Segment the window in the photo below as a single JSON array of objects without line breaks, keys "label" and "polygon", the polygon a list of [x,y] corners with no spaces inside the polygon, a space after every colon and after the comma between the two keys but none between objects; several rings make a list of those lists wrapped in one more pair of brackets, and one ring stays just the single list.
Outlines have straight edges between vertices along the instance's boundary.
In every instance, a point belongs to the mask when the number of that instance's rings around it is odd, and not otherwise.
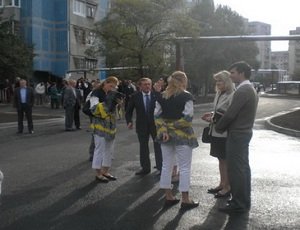
[{"label": "window", "polygon": [[86,33],[84,29],[76,26],[74,26],[74,32],[76,41],[81,44],[86,44]]},{"label": "window", "polygon": [[74,63],[76,69],[95,69],[97,65],[97,60],[95,59],[90,59],[83,57],[73,57]]},{"label": "window", "polygon": [[20,0],[0,0],[0,7],[12,7],[17,6],[15,7],[20,7]]},{"label": "window", "polygon": [[94,45],[95,39],[96,37],[95,32],[90,31],[87,36],[86,39],[86,44],[91,46]]},{"label": "window", "polygon": [[76,0],[74,0],[73,3],[73,13],[77,15],[85,17],[86,15],[86,6],[84,2]]},{"label": "window", "polygon": [[86,9],[87,10],[86,15],[87,17],[94,18],[95,16],[96,6],[89,4],[87,4]]}]

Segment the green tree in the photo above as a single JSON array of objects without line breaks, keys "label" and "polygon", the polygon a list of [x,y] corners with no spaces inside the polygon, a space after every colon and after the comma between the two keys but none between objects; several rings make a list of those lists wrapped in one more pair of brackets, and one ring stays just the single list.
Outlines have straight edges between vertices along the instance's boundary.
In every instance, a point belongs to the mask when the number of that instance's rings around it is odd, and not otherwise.
[{"label": "green tree", "polygon": [[[239,60],[244,60],[252,65],[257,66],[256,55],[259,53],[255,42],[220,41],[207,41],[203,42],[195,41],[185,45],[184,49],[185,63],[185,69],[196,86],[203,89],[202,93],[207,96],[209,89],[214,89],[214,83],[212,83],[212,74],[228,67],[232,63]],[[201,28],[199,36],[222,36],[245,35],[247,34],[244,19],[239,15],[226,6],[219,6],[215,11],[207,1],[205,1],[195,6],[190,12],[190,16],[196,20],[200,20],[199,24]]]},{"label": "green tree", "polygon": [[106,57],[106,64],[108,67],[123,66],[138,66],[139,76],[144,76],[146,67],[147,73],[153,75],[161,73],[171,66],[170,59],[173,55],[174,49],[170,40],[176,35],[180,35],[184,34],[193,35],[190,31],[195,31],[193,21],[183,15],[179,9],[181,9],[182,0],[115,0],[110,12],[106,17],[95,25],[95,31],[99,41],[96,47],[87,51],[88,55],[95,56],[101,54]]},{"label": "green tree", "polygon": [[25,44],[22,39],[18,35],[13,33],[11,24],[12,20],[3,20],[0,23],[0,77],[1,81],[8,79],[12,82],[16,77],[27,78],[32,75],[33,58],[34,56],[33,52],[33,48]]}]

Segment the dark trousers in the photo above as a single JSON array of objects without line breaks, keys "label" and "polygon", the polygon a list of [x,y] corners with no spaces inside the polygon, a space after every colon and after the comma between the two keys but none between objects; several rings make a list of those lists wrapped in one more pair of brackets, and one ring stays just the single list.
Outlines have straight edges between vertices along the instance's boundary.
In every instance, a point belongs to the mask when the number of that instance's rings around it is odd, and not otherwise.
[{"label": "dark trousers", "polygon": [[151,171],[150,153],[149,148],[149,138],[151,134],[151,136],[153,140],[154,145],[155,159],[157,170],[161,171],[162,165],[162,156],[161,147],[159,143],[155,141],[156,134],[155,131],[151,131],[153,132],[148,132],[138,133],[138,138],[140,146],[140,164],[143,170],[146,171]]},{"label": "dark trousers", "polygon": [[229,132],[226,145],[226,157],[228,168],[228,172],[229,180],[231,188],[232,198],[231,204],[237,208],[250,209],[251,203],[251,171],[249,163],[249,143],[252,137],[252,132],[248,133],[240,132]]},{"label": "dark trousers", "polygon": [[31,106],[26,103],[21,103],[20,108],[19,106],[17,110],[18,114],[18,132],[23,132],[23,125],[24,113],[25,113],[27,121],[28,126],[28,130],[29,132],[33,130],[32,112],[32,106]]},{"label": "dark trousers", "polygon": [[73,127],[74,115],[75,111],[75,107],[73,106],[66,106],[65,109],[65,128],[68,129],[72,129]]},{"label": "dark trousers", "polygon": [[74,120],[75,126],[76,128],[80,128],[80,109],[76,106],[75,105],[74,114]]}]

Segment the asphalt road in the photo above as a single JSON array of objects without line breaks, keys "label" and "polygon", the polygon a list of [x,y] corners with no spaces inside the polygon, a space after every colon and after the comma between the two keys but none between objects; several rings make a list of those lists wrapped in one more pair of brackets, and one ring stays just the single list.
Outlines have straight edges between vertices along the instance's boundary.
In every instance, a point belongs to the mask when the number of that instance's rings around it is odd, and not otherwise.
[{"label": "asphalt road", "polygon": [[[298,138],[286,136],[264,128],[265,119],[277,113],[300,106],[300,101],[296,100],[260,97],[253,138],[250,144],[250,159],[252,171],[252,208],[249,214],[229,216],[218,212],[217,208],[226,200],[215,200],[213,196],[206,193],[207,189],[218,184],[218,165],[217,160],[209,156],[209,145],[201,143],[199,147],[194,151],[190,194],[193,198],[200,201],[200,207],[186,212],[179,212],[179,205],[166,210],[162,208],[164,197],[158,186],[159,179],[154,168],[152,173],[144,177],[135,176],[134,172],[139,169],[138,142],[135,132],[127,130],[124,120],[119,121],[112,172],[119,180],[105,184],[97,184],[94,179],[94,173],[88,160],[88,148],[91,137],[91,133],[87,131],[88,119],[82,115],[83,130],[74,132],[64,132],[63,118],[59,118],[63,111],[56,111],[57,118],[50,120],[34,120],[35,131],[33,135],[28,134],[16,135],[16,123],[10,123],[0,124],[0,168],[3,172],[5,177],[2,187],[0,210],[0,229],[22,230],[65,229],[79,230],[83,229],[92,230],[120,229],[124,230],[199,229],[210,229],[214,230],[223,229],[300,229],[300,172],[299,168],[300,156],[300,143]],[[210,103],[196,106],[195,111],[194,127],[199,136],[205,124],[200,118],[202,113],[211,110]]]}]

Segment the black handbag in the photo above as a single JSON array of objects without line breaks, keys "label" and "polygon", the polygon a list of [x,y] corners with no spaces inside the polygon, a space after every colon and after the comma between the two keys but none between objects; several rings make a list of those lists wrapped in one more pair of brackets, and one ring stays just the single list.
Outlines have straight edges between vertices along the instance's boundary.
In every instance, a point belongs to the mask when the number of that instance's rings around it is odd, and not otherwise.
[{"label": "black handbag", "polygon": [[208,127],[210,126],[206,127],[203,129],[202,136],[202,142],[205,143],[211,143],[211,136],[210,127]]}]

